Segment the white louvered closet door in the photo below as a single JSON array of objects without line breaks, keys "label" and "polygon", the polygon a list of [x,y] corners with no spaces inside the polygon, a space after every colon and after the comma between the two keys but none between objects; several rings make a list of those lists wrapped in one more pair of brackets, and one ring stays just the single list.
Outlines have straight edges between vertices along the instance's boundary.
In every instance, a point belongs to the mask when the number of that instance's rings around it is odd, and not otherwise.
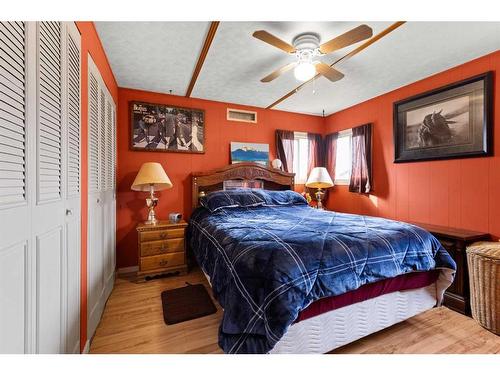
[{"label": "white louvered closet door", "polygon": [[114,234],[114,226],[113,224],[115,215],[114,204],[114,200],[113,183],[114,179],[113,164],[114,157],[113,142],[113,127],[112,118],[113,104],[108,96],[105,101],[105,119],[104,123],[105,145],[105,164],[103,169],[105,172],[105,186],[103,204],[103,218],[104,234],[103,238],[104,244],[103,250],[104,260],[104,284],[108,286],[114,276],[114,265],[113,260],[114,246],[113,242]]},{"label": "white louvered closet door", "polygon": [[112,131],[112,187],[111,185],[112,193],[112,203],[113,205],[112,210],[113,214],[111,219],[112,223],[112,236],[111,240],[112,244],[111,258],[111,262],[113,266],[113,274],[116,269],[116,211],[116,190],[117,168],[117,130],[116,109],[116,105],[112,102],[112,117],[111,121]]},{"label": "white louvered closet door", "polygon": [[[75,301],[72,295],[78,294],[80,243],[80,220],[67,220],[66,209],[79,211],[80,191],[80,149],[79,142],[80,120],[80,37],[74,25],[57,22],[1,22],[0,27],[0,266],[0,353],[59,353],[72,351],[79,339],[79,321],[75,314],[79,307],[79,300]],[[71,28],[73,44],[69,44],[67,33]]]},{"label": "white louvered closet door", "polygon": [[88,272],[88,301],[87,305],[88,317],[88,337],[92,337],[90,333],[93,333],[99,321],[103,307],[100,303],[103,289],[103,268],[102,237],[103,233],[102,224],[101,187],[102,189],[101,172],[101,160],[100,143],[103,142],[100,135],[100,99],[99,76],[89,54],[88,62],[89,66],[89,127],[88,125],[89,133],[88,137],[89,173],[88,222],[88,250],[87,254]]},{"label": "white louvered closet door", "polygon": [[64,338],[63,310],[64,286],[63,273],[65,250],[65,204],[63,194],[63,105],[64,101],[63,94],[63,25],[59,22],[39,22],[37,40],[38,44],[37,91],[36,101],[37,105],[35,154],[36,178],[33,212],[33,235],[35,250],[36,278],[37,282],[36,295],[36,336],[35,345],[37,353],[59,353],[64,351]]},{"label": "white louvered closet door", "polygon": [[115,218],[116,214],[115,193],[115,166],[116,155],[114,138],[116,134],[115,117],[115,105],[103,81],[97,68],[89,54],[89,146],[89,208],[89,226],[88,277],[88,337],[92,337],[102,315],[105,303],[113,287],[115,268]]},{"label": "white louvered closet door", "polygon": [[0,22],[0,353],[21,353],[31,351],[31,336],[30,327],[33,322],[30,303],[30,296],[33,291],[32,278],[30,271],[31,259],[29,255],[34,249],[30,236],[31,228],[29,189],[32,181],[28,179],[29,161],[27,157],[29,143],[27,123],[30,119],[27,98],[29,67],[28,61],[34,62],[33,57],[28,55],[28,25],[23,22]]},{"label": "white louvered closet door", "polygon": [[66,111],[65,116],[65,153],[64,164],[66,193],[65,224],[66,242],[65,272],[64,281],[66,279],[64,304],[67,308],[63,320],[65,327],[65,352],[70,353],[79,353],[80,349],[80,278],[81,240],[81,194],[80,190],[81,172],[81,131],[80,127],[81,119],[80,94],[81,90],[80,77],[81,70],[80,35],[74,23],[65,23],[64,45],[65,51],[65,104]]}]

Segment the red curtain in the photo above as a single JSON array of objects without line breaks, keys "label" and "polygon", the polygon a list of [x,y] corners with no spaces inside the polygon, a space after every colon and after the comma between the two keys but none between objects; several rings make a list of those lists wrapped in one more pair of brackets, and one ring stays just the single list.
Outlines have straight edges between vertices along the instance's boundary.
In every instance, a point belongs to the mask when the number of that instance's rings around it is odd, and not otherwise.
[{"label": "red curtain", "polygon": [[324,147],[323,143],[322,136],[319,134],[308,133],[308,166],[307,177],[314,167],[320,167],[324,166]]},{"label": "red curtain", "polygon": [[369,193],[372,189],[372,124],[367,124],[352,129],[352,167],[349,187],[349,191],[360,193]]},{"label": "red curtain", "polygon": [[283,165],[283,170],[292,174],[293,170],[294,143],[294,132],[286,130],[276,130],[276,155],[278,159],[280,159]]},{"label": "red curtain", "polygon": [[337,141],[339,133],[337,132],[326,135],[324,143],[325,153],[325,166],[330,175],[333,181],[335,181],[335,169],[336,163],[337,145]]}]

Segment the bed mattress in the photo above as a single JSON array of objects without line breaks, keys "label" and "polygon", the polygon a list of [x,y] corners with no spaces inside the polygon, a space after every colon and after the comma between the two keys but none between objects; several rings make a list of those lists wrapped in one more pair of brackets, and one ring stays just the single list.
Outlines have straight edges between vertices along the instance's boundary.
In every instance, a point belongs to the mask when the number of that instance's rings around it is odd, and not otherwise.
[{"label": "bed mattress", "polygon": [[[304,314],[309,307],[305,309],[296,321],[291,325],[286,333],[269,353],[274,354],[319,354],[326,353],[424,312],[436,306],[440,289],[438,276],[437,272],[427,272],[404,279],[390,285],[382,285],[387,291],[396,284],[400,284],[400,290],[382,293],[377,296],[368,298],[369,292],[346,298],[342,301],[358,299],[358,301],[326,310],[318,306],[322,300],[315,302],[309,306],[313,308],[308,313]],[[431,282],[425,286],[412,289],[404,289],[404,285],[415,287],[419,284],[425,284]],[[210,278],[205,272],[204,274],[210,284]],[[373,291],[380,289],[380,285],[371,290]],[[324,302],[331,298],[324,298]]]},{"label": "bed mattress", "polygon": [[436,284],[434,283],[426,287],[394,292],[386,294],[324,313],[291,325],[283,337],[279,340],[270,353],[275,354],[290,354],[325,353],[400,322],[432,308],[436,305]]},{"label": "bed mattress", "polygon": [[321,314],[360,302],[394,292],[427,287],[438,279],[440,271],[436,270],[410,273],[379,281],[374,283],[366,284],[357,289],[340,295],[323,298],[314,302],[299,313],[299,315],[294,324],[304,320],[312,318]]}]

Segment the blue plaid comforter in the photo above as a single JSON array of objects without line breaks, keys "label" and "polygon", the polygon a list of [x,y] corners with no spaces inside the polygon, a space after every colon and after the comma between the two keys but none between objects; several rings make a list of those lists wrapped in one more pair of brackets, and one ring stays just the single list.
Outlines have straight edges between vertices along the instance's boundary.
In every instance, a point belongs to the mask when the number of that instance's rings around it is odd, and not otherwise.
[{"label": "blue plaid comforter", "polygon": [[204,208],[198,208],[192,215],[188,230],[189,244],[203,270],[210,278],[214,295],[224,309],[223,319],[219,331],[219,344],[225,353],[266,353],[271,350],[304,308],[320,298],[337,295],[356,289],[365,284],[415,271],[424,271],[439,268],[455,270],[455,263],[436,238],[423,229],[413,225],[380,218],[316,210],[304,205],[223,209],[213,213]]}]

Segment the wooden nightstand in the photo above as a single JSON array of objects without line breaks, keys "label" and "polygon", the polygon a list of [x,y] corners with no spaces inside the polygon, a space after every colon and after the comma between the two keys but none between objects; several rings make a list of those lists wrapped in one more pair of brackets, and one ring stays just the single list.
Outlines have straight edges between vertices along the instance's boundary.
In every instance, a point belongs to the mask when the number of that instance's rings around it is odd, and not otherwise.
[{"label": "wooden nightstand", "polygon": [[142,223],[137,226],[138,236],[139,276],[163,273],[178,272],[182,274],[187,274],[187,268],[185,242],[185,230],[188,224],[184,221],[174,224],[167,221],[161,221],[154,225],[149,225]]}]

